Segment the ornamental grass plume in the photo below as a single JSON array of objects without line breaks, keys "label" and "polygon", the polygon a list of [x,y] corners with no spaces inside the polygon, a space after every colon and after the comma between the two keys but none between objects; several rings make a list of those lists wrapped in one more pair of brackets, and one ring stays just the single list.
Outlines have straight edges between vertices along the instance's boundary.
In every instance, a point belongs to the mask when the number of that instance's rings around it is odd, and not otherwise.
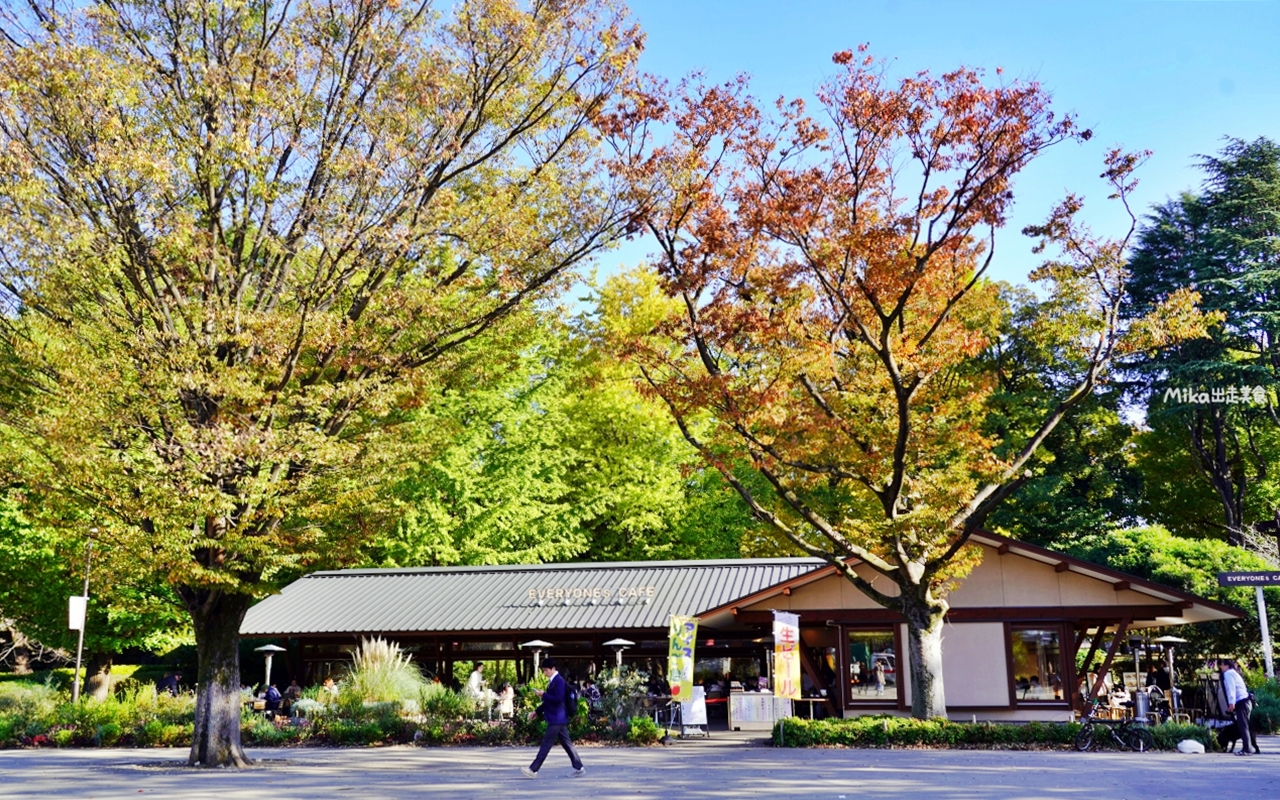
[{"label": "ornamental grass plume", "polygon": [[417,702],[426,682],[409,654],[402,654],[399,644],[378,637],[362,639],[361,644],[353,654],[353,670],[342,682],[341,694],[365,703],[378,702]]}]

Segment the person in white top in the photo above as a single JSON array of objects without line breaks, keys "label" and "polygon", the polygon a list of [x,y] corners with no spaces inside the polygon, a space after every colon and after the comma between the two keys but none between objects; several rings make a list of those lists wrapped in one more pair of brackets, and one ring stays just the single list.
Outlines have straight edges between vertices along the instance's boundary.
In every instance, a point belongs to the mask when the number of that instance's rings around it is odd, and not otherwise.
[{"label": "person in white top", "polygon": [[510,683],[505,683],[501,691],[497,696],[499,718],[511,718],[514,714],[514,690]]},{"label": "person in white top", "polygon": [[1234,662],[1228,659],[1220,659],[1217,664],[1222,677],[1224,693],[1228,704],[1228,711],[1233,714],[1242,743],[1242,749],[1237,755],[1248,755],[1251,740],[1255,751],[1258,752],[1257,745],[1250,732],[1249,721],[1253,705],[1246,685]]}]

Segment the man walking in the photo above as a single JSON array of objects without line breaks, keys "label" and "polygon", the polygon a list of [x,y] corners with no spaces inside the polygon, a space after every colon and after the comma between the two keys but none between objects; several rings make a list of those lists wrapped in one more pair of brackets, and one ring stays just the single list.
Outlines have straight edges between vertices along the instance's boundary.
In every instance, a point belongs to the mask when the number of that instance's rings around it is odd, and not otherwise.
[{"label": "man walking", "polygon": [[529,778],[535,779],[552,746],[558,742],[568,754],[573,769],[572,776],[579,777],[585,774],[585,768],[573,746],[568,731],[569,716],[566,710],[566,700],[568,696],[568,687],[564,678],[558,673],[554,659],[546,658],[541,665],[543,673],[548,679],[546,691],[539,691],[542,701],[538,709],[530,714],[530,719],[542,715],[547,724],[547,729],[542,739],[538,753],[530,766],[521,768],[522,773]]},{"label": "man walking", "polygon": [[1243,749],[1237,755],[1250,755],[1250,742],[1253,741],[1254,750],[1257,751],[1256,740],[1252,739],[1249,724],[1252,707],[1252,703],[1245,683],[1234,662],[1227,659],[1219,659],[1218,666],[1221,674],[1229,712],[1233,713]]}]

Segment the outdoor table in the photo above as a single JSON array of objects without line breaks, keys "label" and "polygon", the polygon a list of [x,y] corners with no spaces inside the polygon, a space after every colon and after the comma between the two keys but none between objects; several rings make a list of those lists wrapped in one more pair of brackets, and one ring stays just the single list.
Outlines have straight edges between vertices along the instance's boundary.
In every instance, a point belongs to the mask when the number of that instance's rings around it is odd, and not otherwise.
[{"label": "outdoor table", "polygon": [[809,719],[814,720],[814,703],[826,703],[827,698],[823,697],[800,697],[792,701],[795,702],[802,702],[808,704],[809,714]]}]

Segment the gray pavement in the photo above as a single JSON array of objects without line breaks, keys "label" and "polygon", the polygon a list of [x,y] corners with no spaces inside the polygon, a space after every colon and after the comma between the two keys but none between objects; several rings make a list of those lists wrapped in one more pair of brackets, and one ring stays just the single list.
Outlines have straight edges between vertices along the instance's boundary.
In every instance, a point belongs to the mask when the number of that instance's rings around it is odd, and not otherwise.
[{"label": "gray pavement", "polygon": [[554,751],[536,780],[524,779],[518,768],[532,760],[533,748],[425,748],[421,747],[250,749],[256,765],[246,770],[196,770],[185,768],[185,749],[128,750],[116,749],[0,751],[0,798],[67,798],[102,800],[139,797],[190,800],[351,800],[355,798],[694,798],[801,797],[828,800],[899,797],[950,798],[1188,798],[1226,800],[1280,797],[1280,737],[1265,737],[1262,756],[1244,758],[1222,754],[1205,755],[982,751],[779,749],[716,740],[650,748],[582,747],[587,775],[572,779],[563,751]]}]

